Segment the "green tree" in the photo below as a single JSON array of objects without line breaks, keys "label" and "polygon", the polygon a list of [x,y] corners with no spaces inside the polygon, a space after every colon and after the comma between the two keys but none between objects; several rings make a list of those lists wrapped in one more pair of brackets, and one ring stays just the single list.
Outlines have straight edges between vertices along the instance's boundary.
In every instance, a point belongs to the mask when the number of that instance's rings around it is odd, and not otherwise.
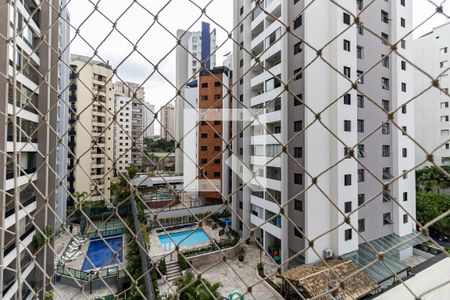
[{"label": "green tree", "polygon": [[[416,198],[416,208],[417,220],[423,225],[431,221],[445,213],[450,210],[450,196],[433,192],[429,192],[419,191]],[[443,233],[450,234],[450,217],[445,217],[434,223],[432,226]]]},{"label": "green tree", "polygon": [[[417,190],[429,192],[431,191],[440,193],[444,189],[450,187],[450,181],[444,173],[435,166],[428,166],[416,172],[416,178]],[[443,167],[444,170],[448,172],[448,167]]]},{"label": "green tree", "polygon": [[217,282],[212,284],[205,279],[201,280],[197,279],[192,272],[187,272],[183,278],[176,282],[176,293],[173,295],[167,295],[162,297],[162,299],[171,300],[179,299],[182,300],[210,300],[221,299],[222,297],[219,291],[221,284]]}]

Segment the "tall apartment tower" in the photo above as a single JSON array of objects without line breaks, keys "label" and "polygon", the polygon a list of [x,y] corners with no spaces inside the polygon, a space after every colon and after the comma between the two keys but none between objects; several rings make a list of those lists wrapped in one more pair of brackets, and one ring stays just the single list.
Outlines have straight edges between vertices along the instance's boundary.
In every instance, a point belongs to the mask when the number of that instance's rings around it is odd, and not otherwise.
[{"label": "tall apartment tower", "polygon": [[[386,114],[402,106],[414,94],[412,68],[395,53],[390,54],[389,44],[395,44],[412,29],[412,0],[376,1],[366,8],[360,17],[362,26],[355,25],[353,16],[363,9],[366,1],[339,1],[342,8],[328,1],[304,1],[270,0],[260,2],[271,17],[255,6],[255,0],[234,0],[235,43],[233,54],[234,95],[247,107],[262,110],[259,121],[246,128],[251,120],[244,111],[241,122],[233,122],[233,136],[239,136],[242,130],[241,138],[233,140],[233,151],[245,164],[239,167],[239,160],[233,160],[233,170],[245,169],[232,178],[232,191],[241,189],[232,198],[233,207],[241,216],[244,222],[233,217],[233,227],[246,238],[249,234],[249,228],[256,227],[255,236],[262,241],[265,249],[278,248],[282,262],[300,251],[303,262],[313,263],[330,254],[336,257],[357,252],[360,244],[392,234],[401,237],[411,233],[415,225],[404,210],[391,199],[396,198],[409,214],[415,215],[415,179],[414,172],[401,176],[404,171],[414,167],[414,143],[391,123]],[[393,120],[409,135],[414,134],[414,108],[412,103],[392,113]],[[398,52],[407,57],[412,58],[412,40],[409,36],[397,44]],[[360,164],[353,158],[344,159],[352,147]],[[398,255],[403,257],[413,252],[409,247]],[[255,171],[256,176],[249,185],[240,186],[249,180]],[[314,247],[308,247],[305,237],[314,241]],[[344,216],[350,213],[349,222],[359,233],[348,225]],[[233,101],[233,108],[243,108],[239,101]],[[371,34],[367,28],[378,34],[383,40]],[[283,24],[291,24],[288,34]],[[352,88],[352,83],[356,82],[358,90]],[[237,110],[233,118],[237,120],[239,116]],[[284,89],[287,83],[290,93]],[[374,178],[365,168],[374,173]],[[319,48],[321,57],[317,57]],[[328,63],[338,70],[329,67]]]},{"label": "tall apartment tower", "polygon": [[160,129],[160,138],[163,140],[170,141],[168,140],[173,140],[175,124],[175,111],[174,106],[170,104],[167,104],[161,108],[160,113],[160,120],[161,124]]},{"label": "tall apartment tower", "polygon": [[216,67],[210,70],[201,70],[198,85],[191,84],[186,90],[186,100],[192,109],[185,109],[185,120],[184,127],[186,147],[184,154],[184,168],[183,172],[184,188],[189,194],[191,198],[203,200],[207,203],[222,202],[228,195],[230,184],[230,169],[227,164],[229,153],[227,148],[230,138],[230,116],[229,118],[231,100],[228,91],[231,84],[231,71],[225,67]]},{"label": "tall apartment tower", "polygon": [[111,79],[113,75],[112,68],[108,65],[99,61],[92,60],[91,58],[77,55],[71,55],[72,81],[69,98],[70,105],[69,132],[69,140],[68,189],[70,193],[87,193],[87,199],[93,201],[102,201],[110,199],[110,186],[113,175],[113,135],[114,93]]},{"label": "tall apartment tower", "polygon": [[116,93],[132,99],[132,110],[130,111],[132,124],[131,125],[132,134],[131,149],[131,163],[138,167],[142,166],[143,147],[144,129],[143,124],[144,126],[145,93],[145,89],[136,83],[126,82],[115,82],[114,85],[114,89]]},{"label": "tall apartment tower", "polygon": [[[59,30],[58,17],[59,1],[39,2],[38,6],[35,1],[9,1],[1,0],[0,5],[0,64],[0,92],[1,96],[0,114],[2,129],[0,148],[0,164],[2,168],[0,175],[0,222],[2,230],[0,232],[0,283],[2,299],[30,299],[34,295],[38,298],[44,298],[44,293],[49,290],[50,279],[54,273],[54,263],[53,250],[48,243],[40,246],[32,242],[35,235],[45,230],[54,229],[55,218],[53,211],[55,207],[55,194],[57,178],[55,173],[57,157],[55,149],[59,140],[56,132],[57,120],[58,84],[58,53],[54,51],[59,48]],[[37,294],[33,288],[40,291]]]},{"label": "tall apartment tower", "polygon": [[[216,63],[216,29],[210,30],[210,24],[205,22],[201,22],[201,31],[192,32],[183,30],[177,30],[177,37],[180,41],[180,45],[176,49],[176,88],[181,91],[175,102],[175,107],[176,123],[174,136],[177,141],[181,141],[180,146],[182,149],[184,144],[183,139],[184,109],[186,108],[184,96],[186,84],[192,81],[198,80],[199,71],[203,68],[209,69],[215,67]],[[175,153],[176,157],[175,166],[175,172],[180,175],[183,170],[183,154],[180,149],[176,149]]]},{"label": "tall apartment tower", "polygon": [[145,104],[143,108],[143,129],[144,131],[143,138],[149,138],[154,139],[155,135],[155,105],[150,104],[149,102],[145,102]]},{"label": "tall apartment tower", "polygon": [[[436,150],[433,154],[435,163],[439,165],[450,165],[450,105],[449,90],[450,86],[449,73],[450,49],[450,23],[446,23],[433,29],[433,31],[428,33],[414,41],[414,60],[415,64],[434,78],[438,78],[441,90],[434,88],[428,90],[414,100],[416,111],[415,120],[416,136],[416,140],[429,152]],[[431,86],[431,79],[415,68],[414,74],[415,86],[415,95],[418,95]],[[420,148],[416,146],[416,164],[420,164],[426,160],[426,153]]]},{"label": "tall apartment tower", "polygon": [[70,63],[70,50],[69,46],[70,36],[70,15],[66,6],[68,2],[65,0],[60,0],[62,16],[59,20],[60,34],[59,40],[60,38],[59,48],[61,55],[61,60],[58,65],[58,85],[59,83],[58,89],[60,92],[58,104],[57,123],[57,128],[59,140],[57,148],[57,188],[55,196],[55,210],[58,217],[55,220],[55,228],[58,228],[63,221],[65,221],[67,213],[67,176],[68,154],[68,130],[69,108],[69,96],[70,74],[71,72],[69,67]]},{"label": "tall apartment tower", "polygon": [[117,94],[115,96],[115,109],[116,119],[114,123],[114,158],[116,175],[127,173],[127,169],[132,163],[132,148],[133,150],[132,141],[132,111],[133,107],[132,98]]}]

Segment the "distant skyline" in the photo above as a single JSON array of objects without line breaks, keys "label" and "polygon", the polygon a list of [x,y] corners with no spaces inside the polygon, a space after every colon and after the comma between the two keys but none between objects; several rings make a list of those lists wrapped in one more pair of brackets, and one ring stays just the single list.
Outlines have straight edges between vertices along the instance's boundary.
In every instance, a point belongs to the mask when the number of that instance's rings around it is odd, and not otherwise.
[{"label": "distant skyline", "polygon": [[[133,0],[116,1],[113,6],[105,1],[98,1],[98,11],[93,13],[93,3],[89,0],[70,1],[69,9],[71,16],[71,24],[76,27],[85,22],[81,28],[80,33],[71,44],[71,54],[92,55],[93,51],[90,45],[97,48],[104,39],[106,41],[98,48],[98,54],[101,58],[110,62],[113,67],[117,66],[124,58],[128,57],[118,70],[118,74],[121,79],[141,83],[153,72],[153,67],[147,60],[155,64],[162,60],[158,67],[162,75],[155,73],[144,85],[146,92],[146,101],[152,103],[158,109],[173,99],[175,95],[175,62],[176,30],[181,29],[195,31],[201,30],[201,21],[209,22],[212,29],[216,29],[218,46],[217,55],[217,65],[221,65],[227,53],[231,52],[233,42],[227,39],[229,34],[222,29],[231,30],[233,19],[233,8],[232,1],[215,0],[206,9],[207,17],[201,15],[201,8],[208,4],[210,0],[182,1],[152,0],[151,4],[147,1],[134,2]],[[414,27],[431,15],[435,9],[428,0],[414,0]],[[450,20],[441,15],[434,17],[413,33],[416,38],[430,31],[435,27]],[[126,38],[116,31],[112,32],[110,36],[105,38],[112,30],[112,25],[106,18],[115,21],[125,10],[126,12],[117,23],[117,28]],[[137,50],[144,54],[145,58],[136,52],[127,57],[133,50],[133,46],[127,39],[134,44],[139,41]],[[444,12],[450,15],[450,3],[445,3]],[[164,7],[158,16],[158,23],[154,23],[154,15]],[[72,29],[72,39],[75,33]],[[199,7],[195,6],[192,2],[196,3]],[[157,133],[160,128],[155,128]],[[435,0],[434,3],[441,3]],[[152,23],[152,27],[147,31]],[[144,38],[140,38],[145,33]]]}]

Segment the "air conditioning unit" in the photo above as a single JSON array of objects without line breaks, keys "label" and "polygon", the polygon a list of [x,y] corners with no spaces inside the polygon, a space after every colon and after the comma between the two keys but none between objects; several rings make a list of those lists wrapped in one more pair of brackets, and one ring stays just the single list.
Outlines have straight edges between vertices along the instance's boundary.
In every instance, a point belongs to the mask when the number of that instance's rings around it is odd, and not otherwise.
[{"label": "air conditioning unit", "polygon": [[325,259],[331,259],[333,257],[333,253],[332,249],[325,249],[323,255]]}]

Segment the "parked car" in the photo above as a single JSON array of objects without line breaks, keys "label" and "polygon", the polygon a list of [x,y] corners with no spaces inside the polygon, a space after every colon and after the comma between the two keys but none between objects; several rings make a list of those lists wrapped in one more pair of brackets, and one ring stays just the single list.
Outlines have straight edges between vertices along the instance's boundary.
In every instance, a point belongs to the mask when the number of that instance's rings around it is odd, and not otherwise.
[{"label": "parked car", "polygon": [[429,233],[430,237],[431,237],[436,240],[442,242],[449,242],[449,237],[448,237],[444,234],[437,230],[433,228],[430,228],[428,229]]}]

